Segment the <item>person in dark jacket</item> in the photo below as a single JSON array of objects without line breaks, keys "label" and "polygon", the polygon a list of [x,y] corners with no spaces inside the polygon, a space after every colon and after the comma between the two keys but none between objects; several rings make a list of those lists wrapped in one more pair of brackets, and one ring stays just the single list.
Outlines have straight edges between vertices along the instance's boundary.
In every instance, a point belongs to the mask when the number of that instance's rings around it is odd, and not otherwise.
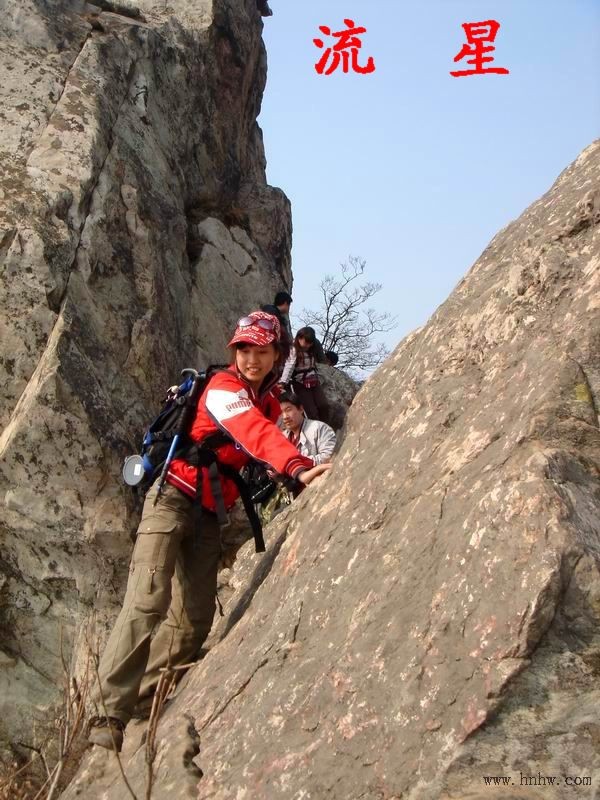
[{"label": "person in dark jacket", "polygon": [[291,303],[293,302],[292,297],[287,291],[279,291],[275,296],[273,304],[278,310],[281,318],[283,319],[283,323],[290,343],[294,340],[289,316]]},{"label": "person in dark jacket", "polygon": [[[193,661],[211,628],[215,605],[217,571],[222,554],[220,533],[215,514],[216,504],[206,467],[197,467],[182,458],[174,459],[167,474],[167,481],[155,505],[158,481],[151,487],[145,501],[132,558],[124,602],[99,664],[99,684],[92,695],[99,714],[90,721],[89,741],[102,747],[121,750],[124,730],[139,699],[153,693],[163,669]],[[194,443],[199,444],[208,436],[221,431],[232,440],[214,449],[219,461],[239,471],[252,459],[268,464],[274,471],[306,485],[330,467],[326,464],[314,466],[312,459],[302,456],[276,425],[281,409],[274,391],[278,378],[280,326],[276,317],[259,310],[239,320],[229,346],[233,355],[230,368],[214,374],[201,396],[189,435]],[[221,486],[225,507],[232,508],[239,494],[235,481],[221,476]],[[195,504],[198,469],[202,470],[200,515]]]},{"label": "person in dark jacket", "polygon": [[281,330],[280,345],[281,356],[278,365],[281,372],[291,350],[293,339],[289,333],[286,324],[289,325],[289,317],[285,316],[275,304],[265,304],[260,306],[260,310],[276,316],[280,323]]}]

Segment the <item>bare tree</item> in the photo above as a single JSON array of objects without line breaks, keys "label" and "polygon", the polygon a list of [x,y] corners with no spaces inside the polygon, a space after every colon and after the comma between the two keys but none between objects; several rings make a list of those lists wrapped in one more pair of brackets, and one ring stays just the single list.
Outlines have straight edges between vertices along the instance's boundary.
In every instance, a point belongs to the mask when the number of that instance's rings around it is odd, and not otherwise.
[{"label": "bare tree", "polygon": [[383,288],[381,284],[372,282],[356,284],[366,271],[366,260],[351,255],[347,262],[341,264],[341,275],[326,275],[320,284],[323,301],[321,307],[315,311],[303,309],[300,317],[304,325],[313,326],[325,349],[337,352],[339,359],[338,366],[350,372],[369,370],[379,365],[389,353],[384,344],[373,341],[376,334],[390,331],[397,325],[397,318],[386,312],[381,313],[364,305]]}]

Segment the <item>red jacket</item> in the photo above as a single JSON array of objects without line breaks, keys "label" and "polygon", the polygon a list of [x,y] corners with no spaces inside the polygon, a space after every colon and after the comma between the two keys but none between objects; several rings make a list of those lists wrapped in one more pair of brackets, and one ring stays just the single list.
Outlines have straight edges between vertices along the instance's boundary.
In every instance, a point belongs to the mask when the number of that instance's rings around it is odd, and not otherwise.
[{"label": "red jacket", "polygon": [[[275,424],[280,414],[280,405],[272,390],[277,378],[265,384],[259,396],[233,366],[214,375],[200,398],[196,415],[190,434],[193,441],[199,443],[207,436],[220,430],[230,435],[236,444],[227,444],[215,449],[218,460],[239,470],[245,466],[251,458],[270,465],[276,472],[295,478],[304,470],[314,466],[312,459],[300,455],[296,447],[291,444]],[[191,496],[195,496],[197,468],[180,459],[174,459],[167,475],[167,481]],[[229,479],[220,475],[225,505],[228,509],[234,504],[239,494],[237,486]],[[202,505],[209,510],[215,511],[215,503],[211,491],[206,467],[203,471],[202,494]]]}]

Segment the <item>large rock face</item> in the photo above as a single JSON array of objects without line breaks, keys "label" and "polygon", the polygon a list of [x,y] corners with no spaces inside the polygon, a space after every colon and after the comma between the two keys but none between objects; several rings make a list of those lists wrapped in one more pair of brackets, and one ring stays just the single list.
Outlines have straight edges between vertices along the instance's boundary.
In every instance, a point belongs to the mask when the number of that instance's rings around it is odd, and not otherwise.
[{"label": "large rock face", "polygon": [[[405,339],[381,369],[364,386],[351,409],[345,440],[332,471],[269,527],[269,552],[261,558],[247,555],[237,571],[237,586],[212,649],[186,679],[157,729],[156,796],[254,800],[258,798],[323,798],[409,800],[594,797],[600,780],[598,677],[600,673],[600,436],[598,414],[600,398],[600,142],[588,147],[546,195],[494,239],[474,267],[425,327]],[[108,751],[92,753],[66,797],[124,798],[123,782]],[[123,765],[136,791],[143,793],[146,753],[134,726]],[[509,787],[486,785],[484,777],[507,777]]]},{"label": "large rock face", "polygon": [[290,286],[290,204],[282,192],[266,185],[262,136],[256,122],[266,75],[266,61],[256,0],[180,0],[176,3],[99,1],[96,7],[79,0],[7,0],[2,6],[0,62],[1,176],[0,191],[0,381],[2,537],[0,552],[0,740],[15,739],[31,743],[27,729],[37,706],[47,705],[62,682],[61,645],[67,654],[76,624],[93,608],[100,622],[115,615],[137,518],[129,492],[118,481],[122,456],[139,448],[138,432],[182,367],[224,362],[226,337],[236,319],[258,303],[271,301],[275,290]]}]

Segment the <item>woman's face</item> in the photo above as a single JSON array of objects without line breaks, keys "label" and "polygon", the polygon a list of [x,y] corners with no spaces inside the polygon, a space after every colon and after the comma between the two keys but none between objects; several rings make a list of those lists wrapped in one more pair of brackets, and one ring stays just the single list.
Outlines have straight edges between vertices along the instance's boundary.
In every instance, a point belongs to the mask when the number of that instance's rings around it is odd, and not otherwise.
[{"label": "woman's face", "polygon": [[236,365],[238,370],[249,383],[255,388],[259,388],[264,379],[274,367],[277,357],[276,350],[273,344],[261,346],[247,344],[242,346],[236,350]]},{"label": "woman's face", "polygon": [[310,346],[310,343],[302,336],[301,335],[298,339],[298,343],[299,347],[303,350],[308,350]]}]

